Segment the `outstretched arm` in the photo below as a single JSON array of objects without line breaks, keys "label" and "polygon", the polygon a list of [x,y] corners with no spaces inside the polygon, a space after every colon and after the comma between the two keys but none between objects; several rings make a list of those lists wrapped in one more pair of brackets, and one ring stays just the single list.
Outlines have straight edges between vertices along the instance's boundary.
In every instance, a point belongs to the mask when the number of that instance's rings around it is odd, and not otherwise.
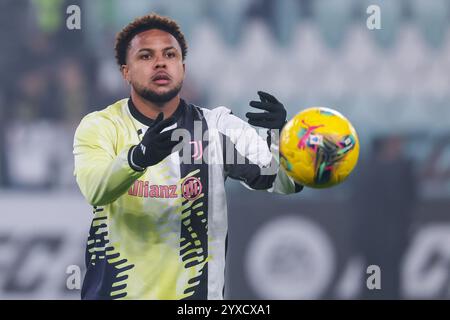
[{"label": "outstretched arm", "polygon": [[[235,179],[240,180],[247,188],[258,190],[265,190],[272,192],[285,194],[298,192],[302,190],[302,186],[298,185],[280,168],[279,161],[279,129],[285,122],[286,113],[283,106],[277,106],[267,100],[262,92],[261,102],[252,101],[251,104],[258,108],[263,109],[267,108],[271,110],[263,114],[258,113],[246,114],[250,119],[248,123],[233,115],[230,110],[224,108],[218,123],[219,131],[224,135],[224,167],[226,176]],[[268,135],[263,138],[251,124],[264,126],[263,135]]]}]

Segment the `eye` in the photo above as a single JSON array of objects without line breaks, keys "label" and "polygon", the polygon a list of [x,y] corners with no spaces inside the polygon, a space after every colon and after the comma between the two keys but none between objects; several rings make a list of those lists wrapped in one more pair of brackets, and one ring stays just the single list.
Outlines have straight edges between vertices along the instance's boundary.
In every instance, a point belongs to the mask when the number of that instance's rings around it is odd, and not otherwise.
[{"label": "eye", "polygon": [[143,54],[145,55],[141,55],[141,59],[144,60],[148,60],[152,57],[148,54]]},{"label": "eye", "polygon": [[166,56],[169,58],[174,58],[176,56],[175,52],[171,51],[170,51],[166,53]]}]

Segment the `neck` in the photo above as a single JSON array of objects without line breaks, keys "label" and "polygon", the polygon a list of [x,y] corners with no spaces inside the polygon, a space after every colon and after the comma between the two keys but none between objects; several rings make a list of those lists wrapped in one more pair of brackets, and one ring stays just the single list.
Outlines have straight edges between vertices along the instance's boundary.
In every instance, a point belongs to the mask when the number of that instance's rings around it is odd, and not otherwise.
[{"label": "neck", "polygon": [[161,111],[164,113],[164,119],[169,118],[176,110],[180,102],[180,96],[178,95],[172,99],[162,104],[158,104],[148,101],[144,99],[140,96],[133,90],[131,90],[131,98],[137,110],[145,116],[151,119],[155,119]]}]

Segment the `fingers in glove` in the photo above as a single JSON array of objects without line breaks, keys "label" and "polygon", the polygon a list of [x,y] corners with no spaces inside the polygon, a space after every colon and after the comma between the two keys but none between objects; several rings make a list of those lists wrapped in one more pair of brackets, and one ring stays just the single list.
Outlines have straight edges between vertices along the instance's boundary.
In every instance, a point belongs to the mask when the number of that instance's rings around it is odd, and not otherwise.
[{"label": "fingers in glove", "polygon": [[275,98],[275,97],[268,93],[261,91],[259,91],[257,92],[262,102],[269,102],[275,104],[281,103]]},{"label": "fingers in glove", "polygon": [[250,101],[249,105],[252,107],[259,109],[265,110],[271,112],[277,112],[279,109],[278,105],[271,103],[267,102],[251,101]]},{"label": "fingers in glove", "polygon": [[246,117],[250,119],[257,120],[267,120],[271,121],[275,119],[275,118],[273,115],[273,114],[267,112],[263,113],[254,113],[248,112],[247,114],[246,112]]},{"label": "fingers in glove", "polygon": [[[159,133],[164,129],[171,126],[172,125],[176,122],[176,119],[172,117],[169,118],[162,121],[161,121],[154,126],[152,128],[152,132],[157,133]],[[159,116],[158,117],[159,119]]]},{"label": "fingers in glove", "polygon": [[247,122],[251,125],[265,128],[272,129],[274,128],[273,122],[272,121],[264,120],[255,120],[251,119]]},{"label": "fingers in glove", "polygon": [[[157,140],[160,141],[176,141],[171,139],[173,134],[177,129],[178,128],[174,128],[163,132],[159,134],[158,133]],[[178,136],[178,142],[182,140],[183,136]]]},{"label": "fingers in glove", "polygon": [[155,146],[161,153],[168,154],[172,153],[174,148],[179,145],[183,143],[184,142],[174,141],[164,141],[166,142],[159,143],[156,145]]},{"label": "fingers in glove", "polygon": [[152,128],[156,127],[159,123],[163,120],[164,116],[163,112],[160,112],[157,117],[154,121],[149,128],[149,129]]},{"label": "fingers in glove", "polygon": [[181,150],[183,146],[184,141],[167,141],[162,144],[163,145],[158,145],[157,147],[160,153],[166,155],[168,155],[174,152]]}]

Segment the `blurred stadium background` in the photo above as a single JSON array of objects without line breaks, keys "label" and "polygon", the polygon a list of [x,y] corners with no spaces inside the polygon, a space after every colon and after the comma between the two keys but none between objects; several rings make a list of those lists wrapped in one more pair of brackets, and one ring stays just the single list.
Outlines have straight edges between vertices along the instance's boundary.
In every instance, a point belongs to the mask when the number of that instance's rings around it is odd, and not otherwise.
[{"label": "blurred stadium background", "polygon": [[[84,268],[84,249],[92,212],[78,190],[73,177],[72,143],[74,131],[84,114],[101,109],[119,98],[129,96],[115,64],[113,48],[115,34],[133,18],[152,11],[171,16],[180,23],[188,39],[187,77],[182,96],[194,103],[211,107],[226,105],[242,117],[259,89],[274,93],[285,105],[290,116],[309,106],[326,106],[339,110],[353,122],[361,138],[361,157],[357,168],[346,183],[329,190],[307,190],[297,195],[283,197],[248,191],[236,183],[228,182],[229,217],[230,221],[226,297],[237,299],[406,299],[411,298],[450,299],[450,0],[303,0],[236,0],[218,1],[196,0],[99,0],[95,1],[35,0],[0,0],[0,37],[2,45],[0,69],[0,299],[78,299],[80,291],[66,288],[67,267],[74,264]],[[368,30],[366,7],[375,3],[381,7],[381,30]],[[66,29],[67,7],[73,3],[81,8],[81,30]],[[378,265],[381,270],[381,290],[369,290],[366,286],[369,265]]]}]

